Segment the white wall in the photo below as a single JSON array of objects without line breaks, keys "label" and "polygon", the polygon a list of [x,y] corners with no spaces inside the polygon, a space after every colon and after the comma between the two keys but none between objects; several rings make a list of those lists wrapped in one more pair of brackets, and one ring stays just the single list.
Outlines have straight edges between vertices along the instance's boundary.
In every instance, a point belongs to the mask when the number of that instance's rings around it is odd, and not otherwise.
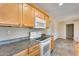
[{"label": "white wall", "polygon": [[54,39],[55,41],[58,37],[58,32],[57,27],[57,23],[54,18],[51,18],[50,16],[50,23],[49,28],[47,32],[51,35],[52,34],[54,35]]},{"label": "white wall", "polygon": [[79,41],[79,21],[77,22],[75,22],[74,25],[74,39],[75,41]]},{"label": "white wall", "polygon": [[66,39],[66,24],[74,24],[74,39],[75,41],[79,41],[79,21],[72,21],[74,20],[70,21],[60,22],[58,24],[58,38],[61,38]]},{"label": "white wall", "polygon": [[53,19],[53,24],[52,24],[54,36],[55,40],[58,38],[58,23],[54,20]]},{"label": "white wall", "polygon": [[58,24],[58,38],[62,38],[65,39],[66,37],[66,32],[65,34],[66,30],[66,27],[65,26],[67,25],[61,22],[59,23]]}]

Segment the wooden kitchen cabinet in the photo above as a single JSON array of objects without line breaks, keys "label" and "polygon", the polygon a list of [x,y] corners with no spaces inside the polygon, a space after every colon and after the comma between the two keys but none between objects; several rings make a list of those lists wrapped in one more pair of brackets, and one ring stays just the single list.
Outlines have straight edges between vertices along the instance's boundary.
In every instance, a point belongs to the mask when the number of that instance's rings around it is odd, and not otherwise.
[{"label": "wooden kitchen cabinet", "polygon": [[0,25],[3,26],[18,26],[19,24],[19,4],[0,4]]},{"label": "wooden kitchen cabinet", "polygon": [[75,43],[75,48],[74,49],[75,51],[74,52],[76,56],[79,56],[79,43]]},{"label": "wooden kitchen cabinet", "polygon": [[41,17],[39,15],[39,11],[37,9],[33,9],[36,11],[34,11],[35,13],[35,17]]},{"label": "wooden kitchen cabinet", "polygon": [[35,17],[37,17],[44,20],[44,14],[37,9],[35,9]]},{"label": "wooden kitchen cabinet", "polygon": [[19,56],[40,56],[40,48],[39,44],[37,44],[33,46],[22,51],[14,55]]},{"label": "wooden kitchen cabinet", "polygon": [[23,4],[23,26],[28,27],[32,27],[33,29],[34,25],[34,8],[27,4]]},{"label": "wooden kitchen cabinet", "polygon": [[48,27],[48,22],[49,24],[48,20],[49,21],[47,16],[44,16],[46,15],[37,8],[35,8],[31,5],[29,4],[0,4],[0,26],[15,26],[28,27],[34,28],[34,23],[35,17],[39,17],[39,18],[47,20],[46,21],[46,27]]},{"label": "wooden kitchen cabinet", "polygon": [[29,27],[34,28],[34,26],[35,22],[34,24],[35,17],[40,17],[38,18],[42,19],[46,21],[46,27],[50,26],[49,25],[49,17],[44,14],[46,13],[44,13],[40,10],[34,6],[34,7],[30,4],[24,4],[26,3],[22,4],[15,4],[17,3],[13,4],[7,4],[9,3],[5,4],[0,4],[0,26],[16,26],[20,27],[18,26],[25,27]]},{"label": "wooden kitchen cabinet", "polygon": [[39,18],[43,19],[44,21],[44,14],[41,12],[39,12]]},{"label": "wooden kitchen cabinet", "polygon": [[29,53],[29,56],[40,56],[40,50],[36,49],[38,50],[36,50],[33,52]]},{"label": "wooden kitchen cabinet", "polygon": [[37,44],[29,48],[29,56],[40,56],[40,48],[39,44]]},{"label": "wooden kitchen cabinet", "polygon": [[54,41],[54,37],[52,35],[51,40],[51,52],[53,48],[54,50],[54,44],[55,46]]},{"label": "wooden kitchen cabinet", "polygon": [[45,16],[46,26],[47,29],[49,26],[49,18],[46,14]]},{"label": "wooden kitchen cabinet", "polygon": [[24,50],[16,54],[16,56],[28,56],[28,49]]}]

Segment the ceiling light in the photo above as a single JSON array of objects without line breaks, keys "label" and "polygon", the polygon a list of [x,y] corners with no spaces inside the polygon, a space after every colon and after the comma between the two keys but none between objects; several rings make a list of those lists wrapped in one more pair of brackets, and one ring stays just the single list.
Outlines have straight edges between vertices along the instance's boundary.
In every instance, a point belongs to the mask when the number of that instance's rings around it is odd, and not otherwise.
[{"label": "ceiling light", "polygon": [[64,3],[59,3],[59,6],[62,6],[63,4]]}]

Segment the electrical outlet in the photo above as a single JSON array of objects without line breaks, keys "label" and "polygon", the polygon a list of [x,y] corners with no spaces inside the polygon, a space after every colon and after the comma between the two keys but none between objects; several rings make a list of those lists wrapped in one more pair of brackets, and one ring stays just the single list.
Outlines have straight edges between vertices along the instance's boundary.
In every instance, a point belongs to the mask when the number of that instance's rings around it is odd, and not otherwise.
[{"label": "electrical outlet", "polygon": [[12,31],[8,31],[8,34],[12,33],[10,32]]}]

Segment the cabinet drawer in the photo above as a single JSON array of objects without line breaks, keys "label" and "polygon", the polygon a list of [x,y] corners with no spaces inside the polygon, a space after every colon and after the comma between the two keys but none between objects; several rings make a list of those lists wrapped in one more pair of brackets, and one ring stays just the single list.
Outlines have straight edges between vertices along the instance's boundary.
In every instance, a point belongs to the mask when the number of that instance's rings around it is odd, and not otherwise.
[{"label": "cabinet drawer", "polygon": [[34,51],[30,53],[29,52],[29,56],[40,56],[40,50],[38,49]]},{"label": "cabinet drawer", "polygon": [[33,47],[29,48],[29,53],[30,53],[38,49],[40,49],[39,44],[35,45]]},{"label": "cabinet drawer", "polygon": [[25,50],[20,52],[15,55],[17,56],[28,56],[28,49]]}]

